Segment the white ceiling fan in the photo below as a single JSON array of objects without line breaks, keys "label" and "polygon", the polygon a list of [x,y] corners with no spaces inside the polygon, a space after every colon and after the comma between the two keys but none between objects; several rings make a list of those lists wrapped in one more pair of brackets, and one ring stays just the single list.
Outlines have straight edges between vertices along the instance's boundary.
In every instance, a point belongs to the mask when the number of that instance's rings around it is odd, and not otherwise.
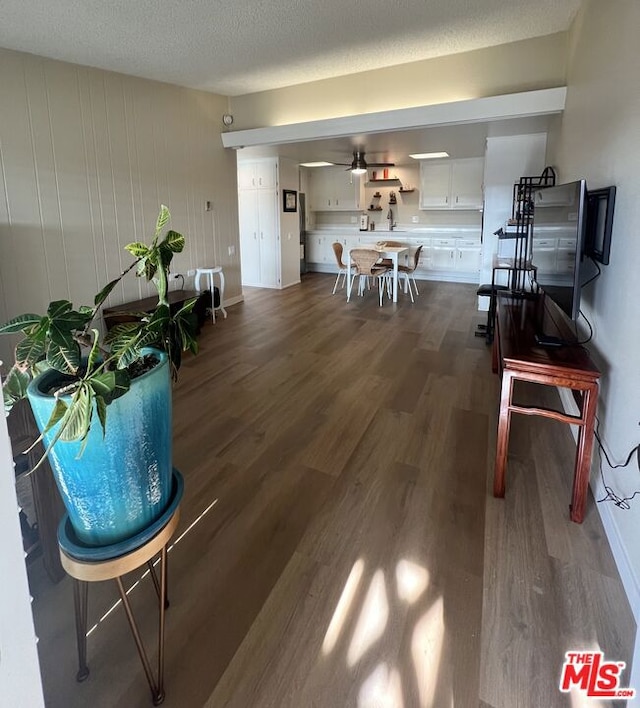
[{"label": "white ceiling fan", "polygon": [[365,159],[365,150],[355,149],[353,152],[353,160],[349,163],[334,163],[334,164],[347,166],[349,170],[355,174],[363,174],[371,167],[394,167],[396,163],[390,162],[367,162]]}]

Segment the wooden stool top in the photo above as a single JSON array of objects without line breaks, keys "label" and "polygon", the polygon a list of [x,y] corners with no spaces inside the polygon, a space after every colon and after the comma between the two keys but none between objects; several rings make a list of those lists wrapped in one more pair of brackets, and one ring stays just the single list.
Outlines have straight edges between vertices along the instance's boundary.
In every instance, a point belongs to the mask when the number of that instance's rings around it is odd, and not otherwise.
[{"label": "wooden stool top", "polygon": [[79,560],[68,555],[60,548],[60,555],[62,566],[69,575],[76,579],[89,582],[112,579],[123,575],[141,566],[153,557],[166,545],[173,534],[178,524],[180,516],[180,510],[178,506],[165,526],[153,537],[141,546],[130,552],[111,559],[91,561]]}]

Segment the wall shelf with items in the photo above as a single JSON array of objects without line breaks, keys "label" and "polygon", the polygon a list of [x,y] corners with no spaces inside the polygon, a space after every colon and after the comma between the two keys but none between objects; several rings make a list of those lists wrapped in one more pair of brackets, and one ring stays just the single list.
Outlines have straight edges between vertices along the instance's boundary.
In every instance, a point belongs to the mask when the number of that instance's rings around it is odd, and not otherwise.
[{"label": "wall shelf with items", "polygon": [[383,178],[371,179],[367,182],[370,184],[377,183],[399,183],[400,179],[396,177],[392,178]]},{"label": "wall shelf with items", "polygon": [[368,206],[368,211],[382,211],[382,207],[380,204],[380,200],[382,196],[381,192],[377,192],[372,195],[372,203]]},{"label": "wall shelf with items", "polygon": [[397,191],[402,194],[409,193],[413,193],[415,190],[415,188],[402,188],[402,187]]}]

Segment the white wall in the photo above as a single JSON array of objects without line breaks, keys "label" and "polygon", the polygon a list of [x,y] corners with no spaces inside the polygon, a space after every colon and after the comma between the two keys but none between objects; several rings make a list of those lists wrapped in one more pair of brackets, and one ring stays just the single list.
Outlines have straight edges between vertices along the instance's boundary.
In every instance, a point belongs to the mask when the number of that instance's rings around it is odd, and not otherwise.
[{"label": "white wall", "polygon": [[299,215],[298,211],[294,212],[283,212],[282,189],[299,191],[299,170],[297,162],[283,158],[279,158],[279,188],[278,193],[280,221],[281,282],[283,288],[300,282]]},{"label": "white wall", "polygon": [[[341,116],[348,116],[506,94],[514,92],[564,86],[567,36],[565,32],[468,52],[359,73],[231,98],[230,107],[235,118],[234,130],[266,126],[274,126]],[[390,3],[389,11],[394,12]]]},{"label": "white wall", "polygon": [[[640,299],[640,180],[640,53],[638,49],[638,29],[640,25],[640,3],[636,0],[616,0],[605,3],[587,0],[572,29],[567,101],[564,116],[550,144],[554,146],[550,159],[556,164],[561,182],[584,177],[591,189],[616,184],[617,192],[610,265],[603,267],[602,275],[584,290],[583,310],[594,327],[594,338],[590,348],[602,368],[602,375],[598,414],[601,434],[614,462],[623,462],[629,450],[640,442],[640,369],[638,355],[640,348],[640,317],[637,312]],[[608,503],[598,505],[637,620],[640,619],[640,499],[635,497],[628,512]],[[640,473],[635,459],[627,469],[613,471],[603,464],[607,482],[622,497],[640,489]],[[640,654],[636,651],[632,686],[640,690]],[[592,480],[596,499],[605,496],[595,465]]]},{"label": "white wall", "polygon": [[26,706],[33,708],[44,706],[34,630],[21,537],[15,488],[15,478],[5,416],[0,413],[0,576],[2,583],[0,594],[0,706]]},{"label": "white wall", "polygon": [[[171,209],[173,228],[186,236],[187,248],[175,258],[173,270],[184,273],[189,269],[216,264],[224,266],[228,297],[241,296],[239,261],[235,152],[220,147],[219,129],[221,115],[228,110],[227,98],[0,49],[0,276],[0,322],[24,311],[41,312],[50,300],[68,298],[76,304],[92,304],[94,294],[131,262],[122,246],[134,240],[149,241],[161,202]],[[152,293],[144,282],[132,276],[110,296],[112,305]],[[6,337],[0,340],[0,358],[11,361]],[[205,200],[213,201],[214,211],[205,212]],[[236,245],[236,256],[228,256],[228,245]]]},{"label": "white wall", "polygon": [[[493,255],[498,252],[499,247],[509,247],[509,242],[499,244],[494,232],[505,225],[511,216],[513,195],[513,185],[523,176],[533,176],[540,175],[544,168],[546,145],[546,133],[526,135],[488,138],[485,156],[484,183],[483,248],[480,283],[491,283]],[[496,282],[502,282],[499,278]]]}]

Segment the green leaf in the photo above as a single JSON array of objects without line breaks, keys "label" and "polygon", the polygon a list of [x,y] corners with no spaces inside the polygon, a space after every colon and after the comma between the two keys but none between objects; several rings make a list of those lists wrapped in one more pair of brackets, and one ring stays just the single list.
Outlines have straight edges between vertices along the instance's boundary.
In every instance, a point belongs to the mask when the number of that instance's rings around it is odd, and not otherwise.
[{"label": "green leaf", "polygon": [[158,247],[158,251],[159,267],[163,268],[166,271],[168,271],[173,258],[174,253],[170,246],[163,241]]},{"label": "green leaf", "polygon": [[90,372],[93,370],[95,365],[98,360],[100,355],[99,342],[99,332],[96,328],[92,328],[93,339],[93,343],[87,358],[87,371]]},{"label": "green leaf", "polygon": [[170,310],[169,306],[163,304],[158,306],[153,312],[151,317],[146,328],[157,333],[166,329],[171,319]]},{"label": "green leaf", "polygon": [[57,398],[52,412],[43,431],[43,435],[48,432],[63,418],[66,413],[68,409],[67,403],[61,398]]},{"label": "green leaf", "polygon": [[58,329],[63,329],[69,331],[82,331],[87,323],[91,320],[92,315],[92,311],[83,313],[73,310],[72,310],[56,316],[55,318],[51,318],[49,326],[51,331],[52,326]]},{"label": "green leaf", "polygon": [[165,245],[174,253],[182,252],[184,248],[185,244],[185,239],[183,235],[173,230],[169,230],[165,238],[159,246]]},{"label": "green leaf", "polygon": [[15,363],[8,373],[3,385],[3,400],[5,409],[7,413],[11,410],[14,404],[21,399],[25,398],[26,394],[27,388],[31,380],[30,374],[26,371],[21,370]]},{"label": "green leaf", "polygon": [[0,326],[0,334],[16,333],[38,324],[44,319],[42,316],[34,314],[24,314],[10,320],[6,323]]},{"label": "green leaf", "polygon": [[155,232],[156,236],[157,237],[167,224],[170,219],[170,214],[169,210],[165,205],[161,205],[157,220]]},{"label": "green leaf", "polygon": [[96,409],[103,433],[103,439],[106,433],[107,406],[106,402],[104,400],[101,396],[96,396],[95,401],[96,405]]},{"label": "green leaf", "polygon": [[127,244],[124,248],[136,258],[143,258],[147,256],[149,252],[149,247],[145,244],[141,242],[132,242],[134,243]]},{"label": "green leaf", "polygon": [[72,374],[76,374],[81,361],[81,352],[79,346],[70,333],[62,331],[55,331],[51,333],[51,338],[47,348],[46,357],[48,364],[59,371]]},{"label": "green leaf", "polygon": [[82,383],[73,396],[72,401],[68,408],[64,423],[64,428],[59,438],[64,441],[74,441],[83,440],[86,436],[89,430],[92,416],[92,405],[93,393],[90,387]]},{"label": "green leaf", "polygon": [[67,300],[61,300],[57,301],[50,302],[47,312],[48,318],[54,318],[59,317],[65,313],[71,311],[73,306],[71,302]]},{"label": "green leaf", "polygon": [[117,398],[125,394],[130,389],[130,379],[128,371],[119,369],[114,371],[103,372],[90,377],[87,381],[92,388],[96,396],[103,399],[106,405]]},{"label": "green leaf", "polygon": [[42,330],[38,330],[35,335],[29,336],[17,344],[15,351],[15,356],[16,362],[22,368],[30,368],[44,356],[46,344],[46,332]]},{"label": "green leaf", "polygon": [[144,260],[144,268],[143,272],[147,281],[151,281],[153,278],[157,270],[157,265],[148,259]]},{"label": "green leaf", "polygon": [[109,282],[95,297],[94,300],[94,305],[97,309],[107,298],[112,291],[115,286],[117,285],[121,278],[119,277]]}]

